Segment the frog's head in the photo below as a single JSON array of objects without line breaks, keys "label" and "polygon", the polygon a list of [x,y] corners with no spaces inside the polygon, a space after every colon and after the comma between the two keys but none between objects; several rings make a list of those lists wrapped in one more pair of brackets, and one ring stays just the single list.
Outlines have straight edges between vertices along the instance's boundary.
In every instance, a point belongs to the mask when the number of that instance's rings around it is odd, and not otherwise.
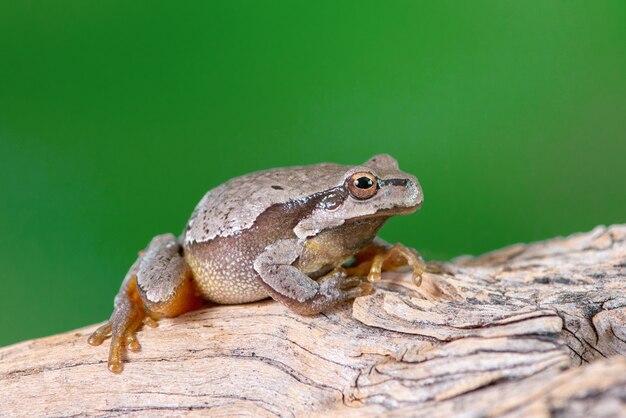
[{"label": "frog's head", "polygon": [[391,216],[409,214],[414,212],[420,208],[423,202],[423,195],[421,187],[416,177],[400,170],[397,161],[392,157],[386,154],[380,154],[373,157],[361,165],[348,168],[337,173],[338,185],[321,193],[315,207],[308,217],[302,219],[296,228],[297,234],[302,237],[316,234],[323,230],[341,225],[348,222],[372,219],[385,219]]},{"label": "frog's head", "polygon": [[396,160],[388,154],[381,154],[373,157],[364,163],[365,170],[359,171],[360,167],[352,169],[353,173],[346,180],[345,186],[356,206],[364,203],[374,210],[373,214],[387,216],[413,213],[420,208],[423,202],[423,192],[418,180],[415,176],[401,171]]}]

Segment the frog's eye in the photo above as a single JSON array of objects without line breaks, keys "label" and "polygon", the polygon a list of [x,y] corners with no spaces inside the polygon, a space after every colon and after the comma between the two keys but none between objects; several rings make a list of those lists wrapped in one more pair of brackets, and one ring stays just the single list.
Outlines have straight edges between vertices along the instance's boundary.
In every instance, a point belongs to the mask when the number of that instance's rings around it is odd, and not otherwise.
[{"label": "frog's eye", "polygon": [[352,175],[348,181],[348,186],[350,194],[355,198],[361,200],[370,198],[376,194],[377,190],[377,180],[375,176],[370,173],[366,172],[360,172]]}]

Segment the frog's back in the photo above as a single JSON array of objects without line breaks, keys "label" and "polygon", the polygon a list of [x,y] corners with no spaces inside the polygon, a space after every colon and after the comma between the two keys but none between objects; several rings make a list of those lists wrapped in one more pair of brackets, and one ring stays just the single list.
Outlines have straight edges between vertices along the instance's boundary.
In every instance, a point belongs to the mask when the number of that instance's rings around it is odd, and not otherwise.
[{"label": "frog's back", "polygon": [[256,172],[232,179],[206,193],[194,210],[185,229],[184,244],[207,242],[217,237],[226,237],[235,235],[251,227],[259,216],[271,206],[300,200],[319,192],[339,185],[343,180],[343,173],[350,167],[325,163],[309,166],[282,168]]}]

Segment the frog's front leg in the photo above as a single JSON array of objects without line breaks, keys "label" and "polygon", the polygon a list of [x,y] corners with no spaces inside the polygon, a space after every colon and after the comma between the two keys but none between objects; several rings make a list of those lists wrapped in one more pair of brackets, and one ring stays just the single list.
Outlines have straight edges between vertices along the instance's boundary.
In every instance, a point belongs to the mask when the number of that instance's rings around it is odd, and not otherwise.
[{"label": "frog's front leg", "polygon": [[303,245],[295,239],[285,239],[270,245],[257,257],[254,263],[254,268],[266,289],[273,298],[287,306],[294,311],[303,315],[311,315],[316,314],[341,302],[372,293],[372,286],[358,277],[348,277],[343,269],[337,269],[318,280],[317,282],[309,277],[292,264],[300,255]]},{"label": "frog's front leg", "polygon": [[95,331],[88,340],[91,345],[100,345],[111,333],[111,342],[108,362],[109,368],[112,372],[118,373],[122,370],[121,357],[124,346],[133,351],[138,351],[140,347],[135,335],[139,327],[144,323],[156,325],[154,319],[164,316],[176,316],[200,306],[203,300],[196,293],[191,270],[183,258],[181,246],[172,234],[164,234],[154,238],[146,250],[142,252],[127,274],[115,299],[113,313],[109,321]]},{"label": "frog's front leg", "polygon": [[402,244],[396,244],[392,245],[377,237],[371,244],[363,249],[355,255],[355,259],[354,266],[347,269],[349,275],[358,275],[367,276],[370,282],[374,282],[381,279],[382,271],[387,271],[396,269],[407,265],[411,267],[412,271],[412,278],[416,286],[420,286],[423,273],[427,270],[427,265],[417,251],[407,247]]}]

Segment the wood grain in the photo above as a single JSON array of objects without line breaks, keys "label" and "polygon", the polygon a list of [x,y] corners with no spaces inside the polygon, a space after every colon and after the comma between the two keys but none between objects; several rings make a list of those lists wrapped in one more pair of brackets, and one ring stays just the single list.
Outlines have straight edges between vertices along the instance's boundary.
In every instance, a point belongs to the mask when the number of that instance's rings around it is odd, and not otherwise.
[{"label": "wood grain", "polygon": [[444,417],[448,416],[573,417],[626,416],[626,225],[597,228],[587,233],[526,245],[516,245],[475,258],[463,257],[442,265],[443,274],[426,274],[421,288],[415,288],[406,273],[389,273],[376,286],[376,293],[315,317],[302,317],[271,301],[235,306],[215,306],[162,322],[157,329],[144,329],[139,335],[143,348],[140,353],[132,353],[122,375],[111,374],[106,367],[107,347],[88,347],[86,338],[96,325],[72,332],[24,342],[0,349],[0,416],[161,415],[262,416],[359,416],[372,415]]}]

